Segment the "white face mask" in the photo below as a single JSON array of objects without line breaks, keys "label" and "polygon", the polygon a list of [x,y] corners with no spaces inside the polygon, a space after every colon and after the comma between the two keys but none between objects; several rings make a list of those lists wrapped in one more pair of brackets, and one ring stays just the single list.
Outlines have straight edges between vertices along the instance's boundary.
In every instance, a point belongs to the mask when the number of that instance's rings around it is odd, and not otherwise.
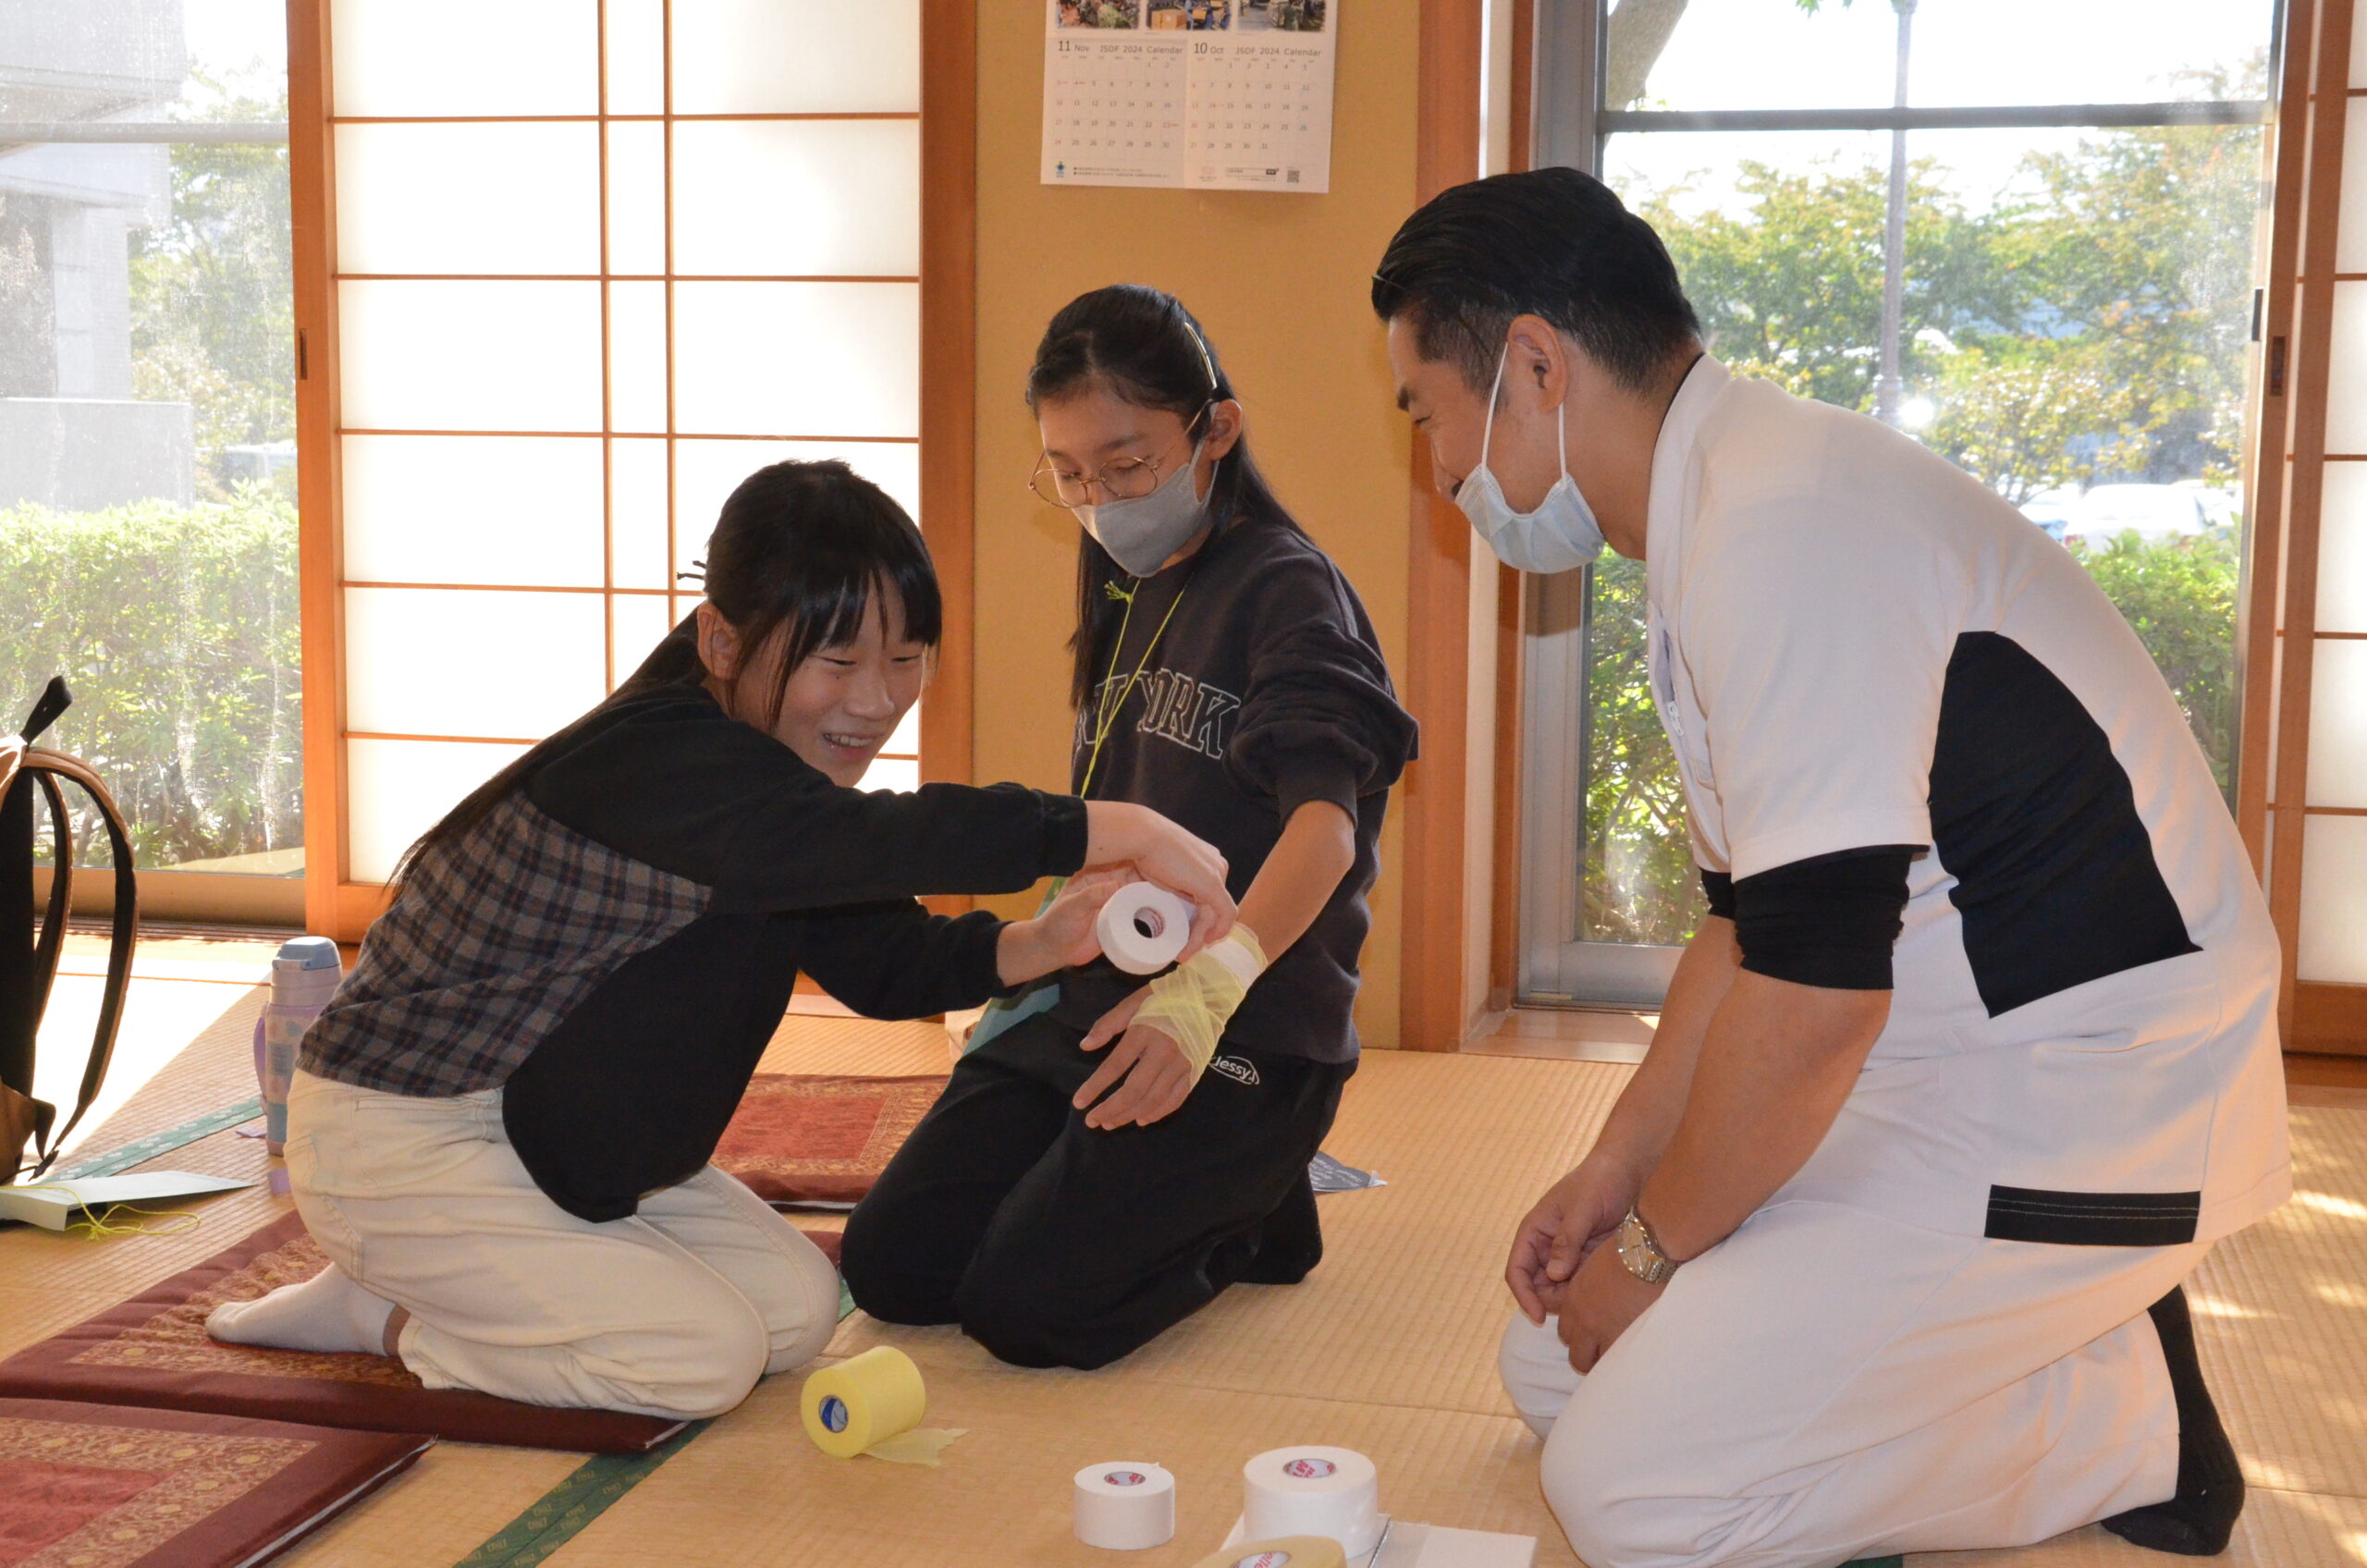
[{"label": "white face mask", "polygon": [[1553,574],[1586,566],[1598,559],[1607,542],[1591,509],[1566,467],[1566,430],[1559,410],[1554,413],[1562,474],[1533,512],[1523,514],[1513,511],[1488,463],[1493,420],[1510,348],[1506,343],[1490,393],[1480,461],[1455,491],[1455,503],[1501,560],[1521,570]]},{"label": "white face mask", "polygon": [[1128,499],[1072,508],[1073,514],[1122,569],[1137,578],[1154,575],[1207,525],[1207,503],[1196,492],[1196,463],[1202,447],[1196,441],[1190,458],[1149,494]]}]

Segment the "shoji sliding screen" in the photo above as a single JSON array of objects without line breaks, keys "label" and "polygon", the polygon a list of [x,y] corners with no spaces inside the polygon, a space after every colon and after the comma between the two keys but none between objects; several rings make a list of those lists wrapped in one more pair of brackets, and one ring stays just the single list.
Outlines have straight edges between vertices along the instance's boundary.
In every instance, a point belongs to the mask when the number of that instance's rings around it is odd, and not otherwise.
[{"label": "shoji sliding screen", "polygon": [[2276,148],[2275,227],[2261,321],[2266,364],[2260,449],[2253,474],[2241,821],[2264,866],[2267,893],[2286,950],[2287,1049],[2367,1055],[2367,33],[2358,29],[2353,0],[2292,0],[2286,9],[2283,102]]},{"label": "shoji sliding screen", "polygon": [[[322,25],[324,201],[312,241],[324,266],[329,363],[307,366],[336,460],[313,491],[337,516],[307,564],[335,582],[313,606],[331,610],[342,708],[334,739],[342,821],[341,928],[421,830],[477,781],[612,690],[699,597],[694,571],[721,500],[754,468],[786,458],[841,457],[920,514],[921,0],[299,0]],[[909,720],[865,784],[907,789],[918,781],[917,724]]]}]

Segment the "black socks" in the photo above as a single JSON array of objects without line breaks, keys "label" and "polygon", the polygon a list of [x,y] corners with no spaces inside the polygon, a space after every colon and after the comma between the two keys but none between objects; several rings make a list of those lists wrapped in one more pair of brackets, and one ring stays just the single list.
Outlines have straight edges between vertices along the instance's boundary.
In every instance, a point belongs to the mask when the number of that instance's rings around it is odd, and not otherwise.
[{"label": "black socks", "polygon": [[2167,1501],[2131,1510],[2101,1521],[2105,1529],[2141,1547],[2179,1555],[2210,1556],[2225,1551],[2244,1501],[2244,1487],[2237,1456],[2202,1378],[2187,1302],[2181,1285],[2148,1308],[2162,1344],[2173,1387],[2179,1430],[2178,1465],[2176,1496]]}]

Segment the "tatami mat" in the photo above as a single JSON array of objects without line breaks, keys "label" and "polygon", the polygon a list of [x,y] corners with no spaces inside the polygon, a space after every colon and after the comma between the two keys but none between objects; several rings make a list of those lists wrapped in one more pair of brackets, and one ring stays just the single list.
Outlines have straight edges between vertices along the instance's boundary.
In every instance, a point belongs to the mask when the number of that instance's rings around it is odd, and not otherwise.
[{"label": "tatami mat", "polygon": [[[362,1506],[343,1515],[274,1564],[307,1563],[323,1568],[451,1568],[562,1481],[583,1463],[583,1455],[439,1442],[411,1469]],[[671,1551],[647,1553],[644,1562],[688,1568],[690,1559]]]},{"label": "tatami mat", "polygon": [[881,1023],[852,1018],[791,1016],[759,1063],[760,1072],[845,1075],[901,1076],[947,1073],[953,1062],[945,1027],[935,1022]]},{"label": "tatami mat", "polygon": [[[1377,1169],[1389,1185],[1321,1197],[1325,1262],[1299,1287],[1240,1287],[1115,1368],[1093,1374],[1050,1374],[1085,1388],[1137,1379],[1196,1388],[1508,1415],[1494,1370],[1495,1345],[1512,1305],[1500,1279],[1512,1222],[1585,1149],[1632,1069],[1615,1065],[1371,1052],[1350,1084],[1327,1148],[1347,1163]],[[889,1329],[860,1317],[850,1320],[835,1348],[848,1354],[878,1341],[901,1344],[934,1366],[988,1366],[992,1358],[955,1330]]]},{"label": "tatami mat", "polygon": [[[2253,1488],[2227,1552],[2208,1562],[2214,1568],[2338,1568],[2367,1562],[2367,1500]],[[2034,1547],[2014,1550],[1916,1554],[1906,1559],[1907,1568],[2176,1568],[2182,1561],[2130,1545],[2095,1525]]]},{"label": "tatami mat", "polygon": [[[777,1380],[679,1454],[551,1560],[554,1568],[644,1568],[654,1542],[667,1542],[669,1562],[751,1568],[941,1568],[955,1564],[1107,1565],[1118,1559],[1075,1541],[1070,1527],[1070,1478],[1083,1464],[1113,1458],[1156,1459],[1179,1476],[1179,1530],[1174,1543],[1122,1559],[1150,1568],[1193,1563],[1216,1548],[1239,1509],[1239,1468],[1251,1454],[1293,1441],[1335,1441],[1370,1454],[1382,1472],[1382,1507],[1409,1519],[1533,1534],[1540,1520],[1527,1431],[1510,1417],[1167,1387],[1146,1398],[1144,1384],[1091,1397],[1066,1381],[1001,1369],[950,1368],[924,1359],[931,1377],[930,1424],[968,1428],[938,1470],[822,1456],[798,1431],[794,1379]],[[1558,1538],[1539,1555],[1539,1565],[1575,1563]]]},{"label": "tatami mat", "polygon": [[[833,1353],[893,1341],[916,1355],[931,1382],[930,1424],[968,1427],[939,1470],[822,1458],[797,1428],[795,1378],[774,1379],[642,1482],[549,1559],[557,1567],[938,1568],[942,1565],[1109,1563],[1069,1534],[1068,1476],[1095,1458],[1156,1458],[1182,1477],[1182,1526],[1175,1545],[1130,1558],[1147,1568],[1194,1562],[1214,1546],[1237,1509],[1240,1462],[1282,1441],[1335,1441],[1370,1452],[1382,1466],[1384,1505],[1406,1518],[1539,1536],[1540,1565],[1575,1562],[1536,1492],[1536,1442],[1508,1413],[1493,1378],[1493,1344],[1508,1307],[1498,1276],[1506,1235],[1524,1207],[1582,1150],[1631,1070],[1603,1063],[1373,1053],[1352,1083],[1329,1147],[1344,1161],[1379,1170],[1390,1186],[1322,1198],[1328,1258],[1305,1286],[1238,1289],[1152,1347],[1099,1374],[1025,1373],[1000,1366],[950,1330],[909,1331],[850,1318]],[[2296,1202],[2214,1252],[2192,1286],[2206,1361],[2256,1490],[2226,1563],[2268,1568],[2367,1563],[2367,1111],[2303,1104],[2292,1115],[2299,1176]],[[444,1568],[458,1562],[570,1474],[573,1457],[442,1444],[417,1468],[284,1561],[317,1568]],[[197,1233],[83,1243],[19,1229],[0,1231],[0,1354],[11,1351],[215,1252],[286,1204],[258,1190],[188,1206],[203,1218]],[[244,997],[84,1147],[99,1151],[250,1095],[252,997]],[[765,1071],[898,1075],[946,1070],[946,1037],[938,1026],[793,1017],[764,1060]],[[2091,1528],[2031,1550],[1912,1559],[1916,1568],[2120,1568],[2158,1561]],[[224,1132],[154,1162],[196,1170],[263,1174],[262,1145]]]},{"label": "tatami mat", "polygon": [[[198,1224],[153,1220],[159,1233],[93,1241],[27,1227],[0,1228],[0,1356],[211,1256],[293,1206],[264,1185],[270,1168],[263,1141],[227,1129],[160,1156],[141,1167],[252,1180],[257,1185],[217,1196],[162,1206],[196,1214]],[[220,994],[221,1008],[194,1040],[60,1163],[68,1168],[80,1158],[101,1154],[256,1094],[251,1039],[266,991],[206,985],[203,991]],[[17,1292],[36,1293],[45,1308],[70,1295],[95,1303],[67,1317],[47,1309],[24,1317],[11,1309]]]},{"label": "tatami mat", "polygon": [[2297,1169],[2295,1197],[2263,1222],[2219,1243],[2189,1286],[2206,1370],[2254,1486],[2367,1499],[2367,1112],[2301,1106],[2290,1112]]}]

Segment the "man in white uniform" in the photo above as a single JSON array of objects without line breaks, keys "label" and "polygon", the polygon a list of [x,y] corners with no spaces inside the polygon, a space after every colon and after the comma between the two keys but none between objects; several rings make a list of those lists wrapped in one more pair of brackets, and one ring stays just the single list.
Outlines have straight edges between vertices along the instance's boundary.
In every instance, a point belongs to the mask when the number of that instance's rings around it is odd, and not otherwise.
[{"label": "man in white uniform", "polygon": [[2243,1498],[2236,1460],[2201,1379],[2181,1284],[2212,1243],[2273,1208],[2288,1192],[2273,930],[2221,795],[2177,706],[2136,637],[2073,558],[1993,493],[1907,437],[1866,418],[1734,376],[1701,350],[1694,314],[1658,237],[1588,176],[1554,168],[1456,187],[1411,217],[1392,242],[1372,287],[1404,406],[1429,440],[1439,479],[1503,559],[1532,571],[1578,568],[1609,545],[1649,564],[1650,679],[1681,768],[1710,913],[1678,965],[1653,1047],[1589,1155],[1522,1220],[1506,1273],[1520,1309],[1502,1346],[1507,1390],[1545,1443],[1542,1486],[1575,1546],[1594,1568],[1817,1568],[1883,1552],[2019,1545],[2095,1521],[2144,1546],[2201,1556],[2224,1550]]}]

